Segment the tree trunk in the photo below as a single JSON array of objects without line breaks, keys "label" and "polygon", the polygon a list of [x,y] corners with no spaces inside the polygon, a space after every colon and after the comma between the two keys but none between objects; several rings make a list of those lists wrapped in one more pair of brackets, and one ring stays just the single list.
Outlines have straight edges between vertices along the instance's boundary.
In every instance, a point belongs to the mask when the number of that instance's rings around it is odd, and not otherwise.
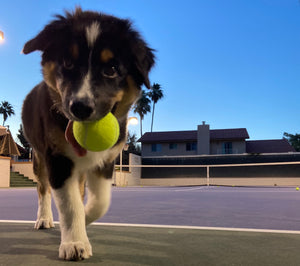
[{"label": "tree trunk", "polygon": [[142,117],[140,115],[140,128],[141,138],[143,134],[142,133]]},{"label": "tree trunk", "polygon": [[151,127],[151,133],[153,130],[153,126],[154,114],[155,108],[155,104],[153,101],[153,107],[152,114]]}]

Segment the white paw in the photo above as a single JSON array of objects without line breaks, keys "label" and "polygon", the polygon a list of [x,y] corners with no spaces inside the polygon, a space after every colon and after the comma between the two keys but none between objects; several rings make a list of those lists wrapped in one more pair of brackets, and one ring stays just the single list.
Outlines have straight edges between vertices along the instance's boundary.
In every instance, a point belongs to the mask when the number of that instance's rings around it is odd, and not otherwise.
[{"label": "white paw", "polygon": [[54,227],[53,219],[52,218],[46,219],[48,218],[43,219],[41,218],[37,220],[34,227],[36,229],[46,229]]},{"label": "white paw", "polygon": [[79,241],[77,242],[71,242],[61,243],[59,250],[59,258],[66,260],[73,260],[77,261],[79,260],[88,259],[91,255],[92,257],[92,248],[89,242],[84,243],[84,242]]}]

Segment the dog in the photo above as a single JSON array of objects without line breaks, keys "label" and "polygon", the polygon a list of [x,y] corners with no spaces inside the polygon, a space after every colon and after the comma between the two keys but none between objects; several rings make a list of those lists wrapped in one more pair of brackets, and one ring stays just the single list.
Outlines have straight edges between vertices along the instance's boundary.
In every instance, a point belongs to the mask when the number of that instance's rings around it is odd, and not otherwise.
[{"label": "dog", "polygon": [[[86,231],[86,226],[106,213],[110,204],[112,180],[115,159],[121,152],[127,136],[127,123],[129,110],[139,97],[143,85],[150,89],[149,73],[154,64],[155,59],[154,50],[150,48],[128,20],[92,11],[83,11],[79,6],[73,11],[66,11],[64,15],[57,15],[37,36],[26,43],[22,53],[27,54],[37,50],[42,52],[41,66],[44,80],[28,94],[23,103],[22,118],[24,134],[34,150],[33,169],[38,181],[38,207],[36,229],[49,228],[54,227],[51,206],[51,192],[59,213],[61,236],[61,241],[59,249],[59,258],[67,260],[80,260],[89,258],[92,254],[92,249]],[[76,142],[72,132],[72,121],[96,121],[106,116],[109,112],[113,113],[119,123],[120,133],[117,143],[112,147],[104,151],[98,152],[87,151]],[[88,195],[86,204],[83,203],[85,181],[87,185]]]}]

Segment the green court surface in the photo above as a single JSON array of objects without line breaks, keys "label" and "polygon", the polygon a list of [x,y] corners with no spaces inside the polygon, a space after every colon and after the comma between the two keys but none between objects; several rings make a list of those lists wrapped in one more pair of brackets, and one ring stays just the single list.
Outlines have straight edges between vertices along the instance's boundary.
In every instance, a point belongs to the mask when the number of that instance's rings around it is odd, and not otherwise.
[{"label": "green court surface", "polygon": [[153,265],[157,266],[164,265],[215,265],[273,265],[300,265],[300,232],[285,233],[253,231],[254,232],[191,228],[165,227],[153,227],[117,225],[92,225],[88,227],[88,235],[93,247],[93,257],[87,260],[76,262],[68,262],[58,259],[58,249],[60,241],[59,224],[55,229],[35,231],[32,223],[22,223],[0,222],[0,265],[98,265]]}]

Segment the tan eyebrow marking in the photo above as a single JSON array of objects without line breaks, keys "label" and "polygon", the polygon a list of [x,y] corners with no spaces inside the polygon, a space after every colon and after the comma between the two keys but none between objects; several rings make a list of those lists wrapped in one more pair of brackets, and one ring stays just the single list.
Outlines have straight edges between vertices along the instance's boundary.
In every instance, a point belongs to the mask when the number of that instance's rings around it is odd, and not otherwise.
[{"label": "tan eyebrow marking", "polygon": [[70,48],[70,51],[72,56],[75,60],[78,59],[79,55],[79,48],[77,44],[73,44]]},{"label": "tan eyebrow marking", "polygon": [[103,63],[107,63],[110,59],[114,58],[114,55],[112,51],[108,49],[104,49],[101,51],[100,58]]}]

